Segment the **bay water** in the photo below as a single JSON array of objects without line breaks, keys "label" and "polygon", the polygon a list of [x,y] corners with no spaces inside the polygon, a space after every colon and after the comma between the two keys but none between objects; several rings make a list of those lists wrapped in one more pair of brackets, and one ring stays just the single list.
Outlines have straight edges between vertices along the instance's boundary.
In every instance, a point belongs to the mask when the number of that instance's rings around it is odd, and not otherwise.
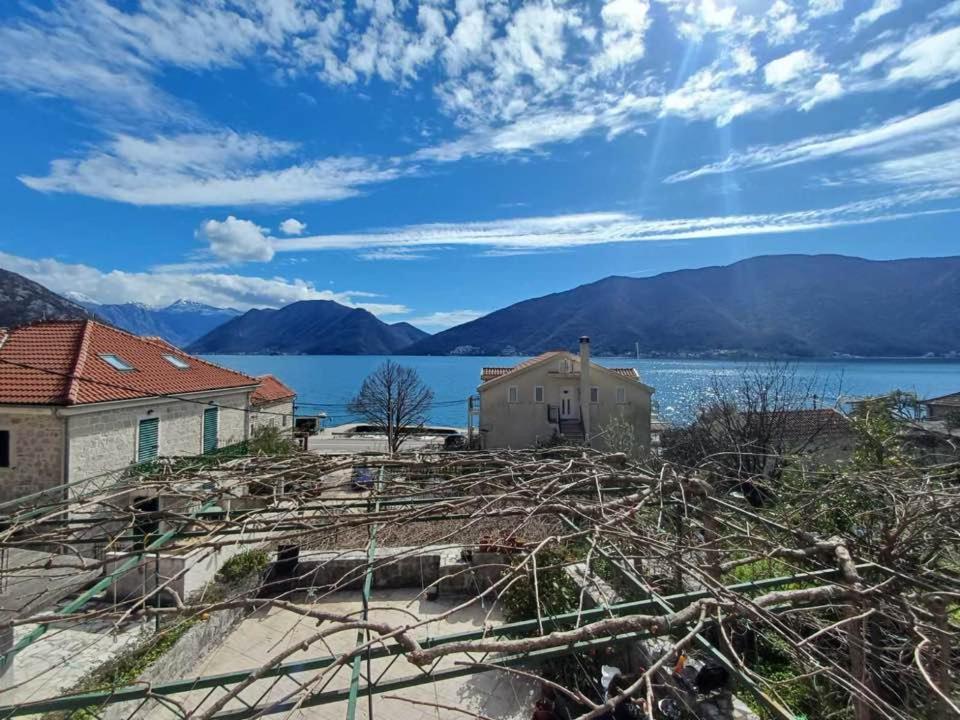
[{"label": "bay water", "polygon": [[[322,410],[329,416],[328,426],[346,423],[355,419],[347,412],[346,405],[359,389],[363,379],[388,358],[381,356],[291,356],[213,355],[205,357],[215,363],[253,375],[273,373],[297,392],[297,415],[310,415]],[[929,359],[839,359],[795,362],[791,364],[798,380],[810,379],[825,391],[817,403],[832,407],[841,397],[857,397],[885,393],[895,389],[915,392],[921,397],[932,397],[960,391],[960,361]],[[764,361],[608,358],[594,358],[596,362],[607,366],[636,367],[643,381],[654,388],[655,408],[662,419],[675,423],[688,422],[695,414],[699,402],[715,375],[730,380]],[[525,359],[515,357],[391,356],[394,361],[417,370],[424,382],[435,392],[435,403],[429,420],[434,424],[462,427],[466,426],[466,401],[479,385],[481,368],[487,366],[511,366]]]}]

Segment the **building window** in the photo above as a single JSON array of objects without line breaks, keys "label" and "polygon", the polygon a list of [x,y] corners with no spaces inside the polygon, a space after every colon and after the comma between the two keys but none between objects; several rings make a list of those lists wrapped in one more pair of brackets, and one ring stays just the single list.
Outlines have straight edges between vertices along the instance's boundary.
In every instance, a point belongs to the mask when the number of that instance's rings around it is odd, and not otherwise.
[{"label": "building window", "polygon": [[115,354],[101,354],[100,358],[104,360],[108,365],[121,372],[131,372],[135,370],[133,366]]},{"label": "building window", "polygon": [[190,368],[189,363],[182,359],[174,355],[168,354],[164,354],[163,357],[166,361],[178,369],[185,370]]},{"label": "building window", "polygon": [[204,408],[203,418],[202,441],[202,449],[203,453],[208,453],[217,449],[218,445],[218,435],[219,407],[214,407]]},{"label": "building window", "polygon": [[617,400],[616,400],[618,404],[626,404],[626,389],[622,387],[618,387],[616,396]]},{"label": "building window", "polygon": [[0,430],[0,468],[9,468],[11,465],[11,431],[7,430]]},{"label": "building window", "polygon": [[282,416],[282,427],[287,427],[288,425],[288,417],[285,413]]},{"label": "building window", "polygon": [[599,387],[593,385],[590,389],[590,403],[599,403]]},{"label": "building window", "polygon": [[508,389],[508,403],[516,403],[519,401],[518,398],[519,396],[518,387],[514,386],[510,386]]},{"label": "building window", "polygon": [[159,418],[154,417],[144,419],[139,421],[137,447],[137,463],[147,462],[156,459],[159,453]]},{"label": "building window", "polygon": [[544,403],[544,386],[535,386],[534,391],[534,402],[539,403]]}]

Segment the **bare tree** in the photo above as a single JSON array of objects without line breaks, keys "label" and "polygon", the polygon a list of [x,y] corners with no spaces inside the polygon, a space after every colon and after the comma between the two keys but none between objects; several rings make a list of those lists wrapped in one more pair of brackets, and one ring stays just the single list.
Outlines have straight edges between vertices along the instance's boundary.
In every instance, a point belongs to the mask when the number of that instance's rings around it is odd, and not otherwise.
[{"label": "bare tree", "polygon": [[663,435],[664,458],[671,462],[689,467],[709,466],[726,478],[745,481],[747,485],[736,484],[753,498],[757,482],[777,477],[781,471],[785,456],[803,453],[815,446],[826,429],[826,419],[813,414],[798,423],[797,411],[823,407],[824,395],[839,396],[839,390],[830,393],[827,382],[815,377],[801,377],[793,365],[785,362],[746,366],[732,380],[720,375],[713,376],[701,402],[697,418],[688,426],[669,431]]},{"label": "bare tree", "polygon": [[424,384],[416,370],[400,365],[388,359],[364,380],[359,392],[348,405],[348,411],[386,434],[391,454],[398,452],[406,438],[410,428],[422,427],[425,422],[434,397],[433,391]]}]

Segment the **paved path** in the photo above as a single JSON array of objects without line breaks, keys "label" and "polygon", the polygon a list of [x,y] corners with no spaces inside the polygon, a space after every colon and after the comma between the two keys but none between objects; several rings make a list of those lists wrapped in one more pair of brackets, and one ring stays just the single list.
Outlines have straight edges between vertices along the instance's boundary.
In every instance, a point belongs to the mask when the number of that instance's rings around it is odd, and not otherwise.
[{"label": "paved path", "polygon": [[[459,678],[416,686],[390,694],[409,699],[452,706],[500,720],[528,720],[539,691],[536,684],[508,673],[489,671]],[[277,653],[291,647],[317,631],[316,622],[294,613],[273,608],[248,617],[189,677],[257,668]],[[436,601],[414,600],[414,590],[377,590],[371,600],[371,618],[396,623],[410,622],[410,611],[425,619],[439,615],[459,603],[464,598],[441,597]],[[437,720],[451,718],[451,711],[373,696],[374,717],[384,720]],[[454,633],[477,629],[483,625],[485,612],[480,606],[455,613],[446,620],[422,629],[422,636]],[[318,645],[292,655],[289,661],[341,652],[356,645],[356,631],[347,631],[325,638],[329,646]],[[374,678],[384,672],[384,680],[417,676],[420,671],[401,658],[389,666],[389,659],[373,660],[372,668]],[[346,702],[302,709],[288,717],[305,720],[343,720],[346,714]],[[317,604],[322,609],[340,613],[355,612],[360,610],[359,592],[345,592],[332,595]],[[340,668],[325,688],[331,690],[349,688],[350,668],[348,664]],[[284,678],[269,691],[264,699],[276,700],[296,689],[296,684]],[[267,689],[270,681],[261,681],[248,688],[241,696],[249,702],[255,702]],[[189,709],[204,700],[205,690],[177,697]],[[154,707],[148,716],[150,720],[174,720],[174,714],[162,707]],[[356,718],[366,720],[368,716],[366,695],[357,704]],[[440,662],[439,668],[453,667],[454,660],[469,660],[464,656],[449,656]],[[295,675],[300,683],[317,677],[313,671]],[[242,704],[235,699],[226,708],[242,708]],[[503,622],[496,612],[488,622]],[[202,703],[201,708],[212,702],[212,698]],[[222,691],[217,691],[213,698],[221,696]]]}]

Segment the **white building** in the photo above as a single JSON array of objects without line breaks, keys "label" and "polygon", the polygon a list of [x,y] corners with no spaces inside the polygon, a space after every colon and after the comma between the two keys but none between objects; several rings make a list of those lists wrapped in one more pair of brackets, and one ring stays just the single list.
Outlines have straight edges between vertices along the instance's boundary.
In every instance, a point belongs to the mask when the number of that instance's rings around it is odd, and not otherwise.
[{"label": "white building", "polygon": [[573,442],[585,442],[593,447],[605,448],[612,420],[623,420],[632,429],[635,446],[644,449],[650,448],[651,408],[652,388],[642,383],[635,368],[609,368],[590,361],[590,338],[581,337],[579,356],[565,351],[548,352],[512,367],[485,367],[481,372],[479,430],[482,446],[488,448],[524,448],[547,442],[559,434]]},{"label": "white building", "polygon": [[[158,338],[139,337],[91,320],[36,323],[0,334],[0,502],[101,475],[161,456],[192,456],[242,441],[249,436],[251,399],[262,381],[193,357]],[[283,409],[293,410],[289,391]]]}]

